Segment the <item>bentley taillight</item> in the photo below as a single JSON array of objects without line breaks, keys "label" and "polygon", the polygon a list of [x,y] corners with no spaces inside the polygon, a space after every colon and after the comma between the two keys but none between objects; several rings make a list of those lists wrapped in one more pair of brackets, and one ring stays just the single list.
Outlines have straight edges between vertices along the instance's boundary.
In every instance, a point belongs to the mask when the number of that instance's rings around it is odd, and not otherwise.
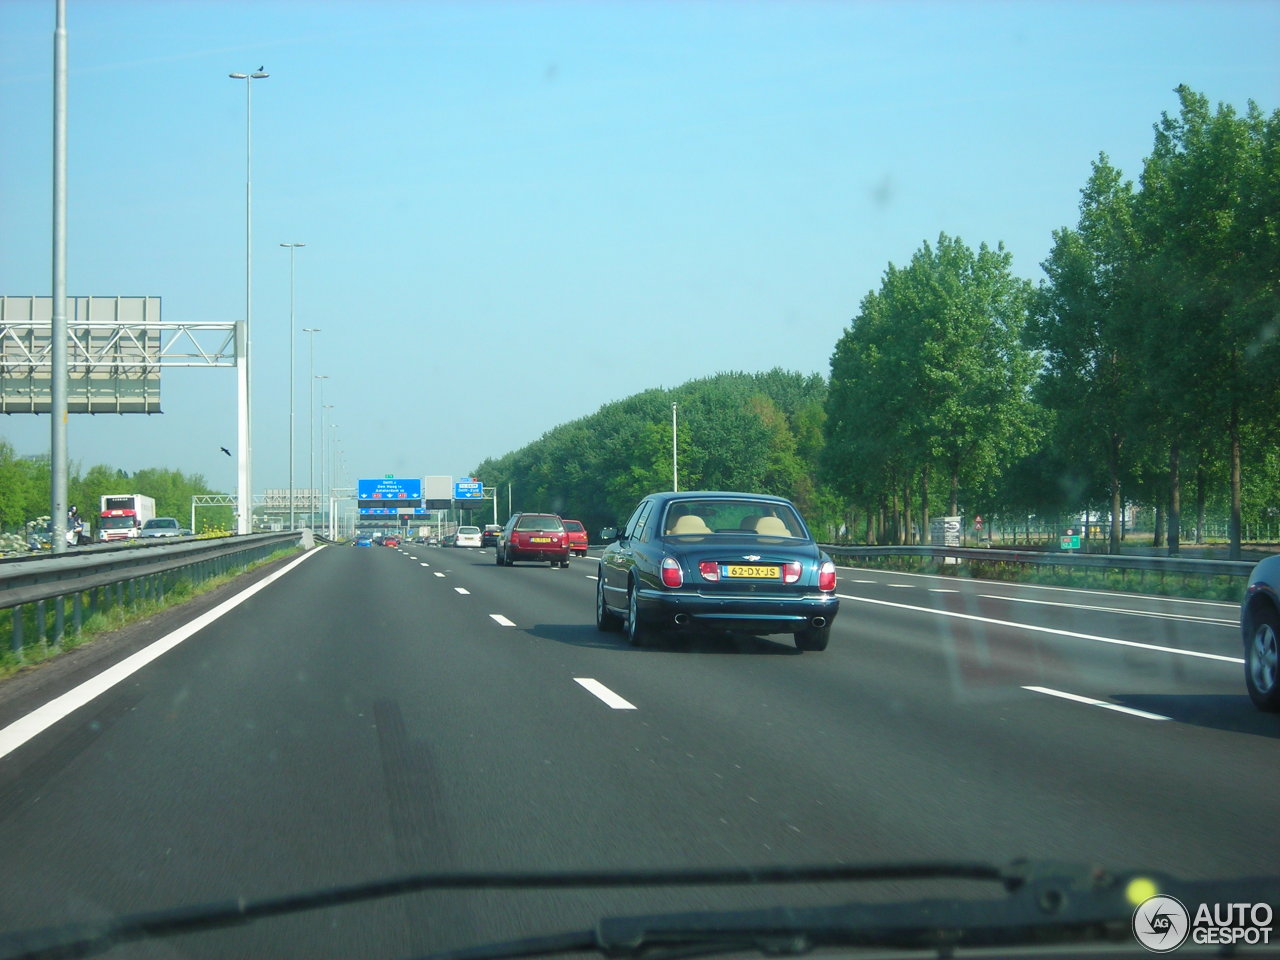
[{"label": "bentley taillight", "polygon": [[678,561],[671,557],[665,557],[662,562],[661,567],[661,579],[664,586],[671,588],[680,588],[683,584],[683,572]]},{"label": "bentley taillight", "polygon": [[830,559],[823,562],[819,569],[818,582],[819,589],[823,591],[834,591],[836,587],[836,569],[834,564]]}]

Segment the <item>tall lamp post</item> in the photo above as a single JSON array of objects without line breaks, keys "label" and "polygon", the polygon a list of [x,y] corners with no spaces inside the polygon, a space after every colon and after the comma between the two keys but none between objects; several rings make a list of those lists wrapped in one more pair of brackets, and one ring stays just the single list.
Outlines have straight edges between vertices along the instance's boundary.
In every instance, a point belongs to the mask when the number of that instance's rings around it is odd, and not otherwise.
[{"label": "tall lamp post", "polygon": [[322,396],[321,408],[321,502],[327,529],[329,516],[328,494],[326,481],[327,469],[326,451],[328,450],[328,431],[326,425],[326,411],[333,409],[333,405],[323,404],[323,382],[320,387]]},{"label": "tall lamp post", "polygon": [[678,458],[677,435],[677,402],[672,402],[672,451],[673,473],[673,492],[678,492]]},{"label": "tall lamp post", "polygon": [[316,382],[320,381],[321,393],[321,404],[323,404],[323,397],[324,381],[328,379],[328,375],[318,375],[312,374],[311,434],[311,527],[314,531],[316,518],[316,509],[320,499],[320,492],[316,485],[316,478],[315,474],[317,454],[316,441],[314,391]]},{"label": "tall lamp post", "polygon": [[310,493],[308,499],[309,507],[309,525],[314,527],[315,468],[315,413],[314,333],[322,332],[320,328],[302,328],[302,332],[310,334],[310,359],[309,382],[310,387],[309,408],[309,439]]},{"label": "tall lamp post", "polygon": [[270,76],[260,68],[254,73],[230,73],[229,78],[246,81],[247,108],[246,117],[246,305],[242,337],[237,337],[238,422],[237,436],[238,469],[237,488],[237,533],[244,534],[252,533],[251,466],[251,381],[249,367],[252,307],[252,81]]},{"label": "tall lamp post", "polygon": [[296,530],[295,511],[295,366],[295,267],[294,256],[296,248],[306,246],[305,242],[280,243],[280,247],[289,248],[290,258],[290,330],[289,429],[289,530]]},{"label": "tall lamp post", "polygon": [[329,424],[329,540],[338,540],[338,526],[334,516],[337,512],[337,501],[332,493],[338,488],[338,424]]}]

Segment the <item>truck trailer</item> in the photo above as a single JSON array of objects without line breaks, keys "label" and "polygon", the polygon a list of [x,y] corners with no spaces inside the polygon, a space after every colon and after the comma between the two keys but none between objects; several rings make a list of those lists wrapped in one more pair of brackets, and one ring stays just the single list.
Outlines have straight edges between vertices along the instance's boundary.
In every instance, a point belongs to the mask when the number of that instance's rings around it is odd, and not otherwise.
[{"label": "truck trailer", "polygon": [[105,542],[138,538],[141,527],[148,520],[156,516],[155,502],[152,498],[139,494],[102,496],[98,528],[98,541]]}]

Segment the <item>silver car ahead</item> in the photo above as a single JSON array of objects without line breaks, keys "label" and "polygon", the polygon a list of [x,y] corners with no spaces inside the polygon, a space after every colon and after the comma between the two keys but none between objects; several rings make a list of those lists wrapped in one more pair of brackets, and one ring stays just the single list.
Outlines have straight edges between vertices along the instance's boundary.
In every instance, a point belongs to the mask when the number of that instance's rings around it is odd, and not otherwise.
[{"label": "silver car ahead", "polygon": [[140,530],[140,538],[178,537],[190,535],[191,531],[181,526],[176,518],[169,517],[158,517],[147,520]]}]

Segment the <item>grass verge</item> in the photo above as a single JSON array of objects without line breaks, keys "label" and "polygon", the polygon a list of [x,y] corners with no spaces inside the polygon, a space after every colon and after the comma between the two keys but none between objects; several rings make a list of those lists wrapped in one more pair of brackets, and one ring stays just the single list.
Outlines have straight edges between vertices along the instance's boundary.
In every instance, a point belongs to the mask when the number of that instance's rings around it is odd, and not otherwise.
[{"label": "grass verge", "polygon": [[99,610],[83,619],[81,633],[75,633],[68,611],[62,642],[56,646],[48,640],[53,634],[53,603],[46,605],[44,631],[39,631],[34,605],[26,604],[23,633],[25,640],[20,654],[12,649],[13,623],[11,611],[0,611],[0,680],[12,676],[20,671],[46,662],[71,651],[92,644],[96,639],[182,604],[224,585],[247,573],[300,552],[301,547],[288,547],[228,573],[199,582],[183,577],[165,586],[164,600],[142,599],[115,604]]},{"label": "grass verge", "polygon": [[978,579],[1058,586],[1238,603],[1242,598],[1246,583],[1239,577],[1201,577],[1155,571],[1107,570],[1072,567],[1035,566],[1019,563],[979,560],[963,560],[958,563],[946,564],[931,558],[899,557],[866,558],[860,557],[840,557],[835,558],[850,566],[971,579]]}]

